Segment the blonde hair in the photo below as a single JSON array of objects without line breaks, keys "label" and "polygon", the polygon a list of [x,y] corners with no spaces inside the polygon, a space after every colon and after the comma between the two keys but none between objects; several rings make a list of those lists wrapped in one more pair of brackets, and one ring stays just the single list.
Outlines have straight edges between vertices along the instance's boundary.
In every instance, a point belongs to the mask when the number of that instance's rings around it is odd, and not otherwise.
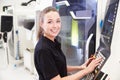
[{"label": "blonde hair", "polygon": [[[39,20],[40,24],[44,22],[44,18],[45,14],[49,13],[50,11],[57,12],[58,12],[57,9],[51,6],[50,6],[46,8],[41,12],[40,13],[40,19]],[[40,25],[39,28],[37,35],[37,39],[39,39],[42,34],[43,36],[44,31]]]}]

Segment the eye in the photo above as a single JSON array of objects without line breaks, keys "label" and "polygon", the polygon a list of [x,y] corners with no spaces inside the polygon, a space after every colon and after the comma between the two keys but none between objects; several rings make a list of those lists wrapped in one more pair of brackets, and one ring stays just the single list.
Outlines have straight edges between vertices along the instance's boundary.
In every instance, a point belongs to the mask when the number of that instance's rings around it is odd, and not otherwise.
[{"label": "eye", "polygon": [[53,22],[52,21],[48,21],[49,24]]},{"label": "eye", "polygon": [[58,20],[57,19],[57,23],[60,23],[62,21]]}]

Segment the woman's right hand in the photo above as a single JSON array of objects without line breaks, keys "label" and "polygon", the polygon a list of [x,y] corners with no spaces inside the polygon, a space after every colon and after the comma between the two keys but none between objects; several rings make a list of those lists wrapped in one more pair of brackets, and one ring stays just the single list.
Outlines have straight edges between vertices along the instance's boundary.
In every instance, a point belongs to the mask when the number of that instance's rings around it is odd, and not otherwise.
[{"label": "woman's right hand", "polygon": [[85,68],[87,72],[88,73],[92,73],[90,72],[94,71],[95,68],[99,65],[102,60],[102,58],[96,58],[92,60],[89,65]]}]

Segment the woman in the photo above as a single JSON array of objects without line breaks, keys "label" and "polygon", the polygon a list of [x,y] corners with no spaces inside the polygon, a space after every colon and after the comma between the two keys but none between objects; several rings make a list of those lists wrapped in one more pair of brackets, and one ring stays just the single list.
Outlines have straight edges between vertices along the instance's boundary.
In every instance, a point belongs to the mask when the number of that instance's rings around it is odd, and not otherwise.
[{"label": "woman", "polygon": [[[94,70],[96,66],[98,66],[101,59],[96,59],[92,60],[92,61],[88,66],[88,62],[90,61],[90,59],[85,63],[81,66],[67,66],[66,61],[66,59],[61,49],[60,45],[56,39],[55,39],[59,32],[60,32],[61,26],[61,21],[60,16],[56,9],[52,7],[47,7],[41,12],[40,19],[40,27],[38,35],[38,42],[35,48],[35,54],[34,56],[35,66],[39,76],[39,80],[78,80],[85,76],[86,75]],[[68,76],[67,73],[73,71],[75,71],[78,70],[78,72],[74,74]]]}]

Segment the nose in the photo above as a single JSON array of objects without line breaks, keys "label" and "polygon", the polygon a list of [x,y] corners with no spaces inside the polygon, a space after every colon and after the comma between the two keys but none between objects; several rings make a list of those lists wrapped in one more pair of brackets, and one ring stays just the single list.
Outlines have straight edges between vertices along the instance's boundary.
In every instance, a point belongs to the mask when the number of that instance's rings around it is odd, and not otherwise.
[{"label": "nose", "polygon": [[53,26],[54,28],[58,27],[58,23],[56,22],[54,22]]}]

